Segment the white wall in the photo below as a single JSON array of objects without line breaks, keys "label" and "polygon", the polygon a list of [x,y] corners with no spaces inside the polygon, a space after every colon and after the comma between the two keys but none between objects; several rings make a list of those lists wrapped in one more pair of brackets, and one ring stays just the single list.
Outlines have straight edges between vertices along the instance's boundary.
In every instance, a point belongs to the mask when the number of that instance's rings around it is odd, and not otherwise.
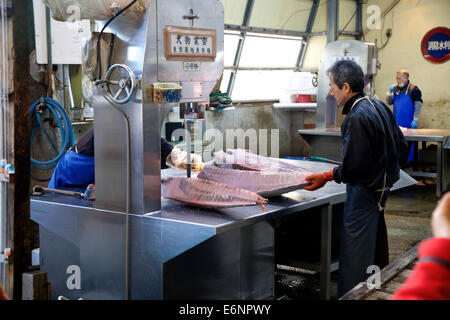
[{"label": "white wall", "polygon": [[[365,39],[371,42],[378,38],[378,45],[381,46],[380,39],[383,34],[383,42],[386,38],[384,34],[386,29],[392,28],[392,36],[386,46],[379,51],[379,60],[382,64],[376,79],[377,92],[380,97],[384,96],[388,87],[395,82],[396,70],[403,68],[409,69],[410,75],[410,81],[418,86],[422,92],[424,103],[418,127],[427,128],[441,128],[450,129],[450,73],[450,61],[440,64],[435,64],[428,61],[421,54],[421,41],[428,31],[439,26],[450,28],[450,0],[402,0],[386,15],[382,24],[382,29],[376,30],[366,30]],[[383,13],[394,0],[369,0],[364,9],[371,5],[378,5]],[[367,28],[365,24],[367,13],[363,14],[363,27]]]}]

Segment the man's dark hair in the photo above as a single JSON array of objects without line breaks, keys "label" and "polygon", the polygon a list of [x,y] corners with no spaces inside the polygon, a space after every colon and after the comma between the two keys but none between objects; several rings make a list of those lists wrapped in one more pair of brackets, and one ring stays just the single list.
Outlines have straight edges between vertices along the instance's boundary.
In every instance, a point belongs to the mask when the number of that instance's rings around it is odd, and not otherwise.
[{"label": "man's dark hair", "polygon": [[353,61],[349,60],[340,60],[335,63],[327,72],[328,76],[333,75],[334,82],[335,82],[339,89],[342,89],[344,82],[348,83],[353,92],[357,93],[363,91],[364,87],[364,74],[361,68],[358,64]]}]

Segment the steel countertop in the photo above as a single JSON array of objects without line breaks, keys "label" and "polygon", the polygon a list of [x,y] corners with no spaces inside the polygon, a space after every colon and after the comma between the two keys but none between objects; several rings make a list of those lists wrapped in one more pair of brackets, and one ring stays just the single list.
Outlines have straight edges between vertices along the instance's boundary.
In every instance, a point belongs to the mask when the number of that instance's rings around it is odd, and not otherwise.
[{"label": "steel countertop", "polygon": [[[275,197],[271,197],[263,210],[257,205],[236,207],[220,209],[208,209],[192,207],[169,199],[161,198],[161,210],[145,214],[130,214],[135,217],[154,219],[170,223],[175,222],[214,228],[216,233],[249,225],[262,221],[267,221],[312,208],[330,204],[332,205],[345,202],[346,196],[346,185],[331,181],[321,188],[314,191],[298,190]],[[62,210],[61,206],[78,207],[82,210],[91,211],[95,213],[107,212],[115,214],[124,214],[124,212],[109,211],[95,208],[95,201],[86,200],[64,195],[52,194],[47,193],[39,197],[31,197],[31,207],[43,209],[43,205],[48,210]],[[314,172],[325,172],[337,165],[327,163],[298,160],[285,160],[291,163],[297,164]],[[414,184],[417,182],[401,170],[400,180],[393,187],[391,191]],[[161,176],[171,176],[170,169],[166,169]]]},{"label": "steel countertop", "polygon": [[442,129],[407,129],[402,131],[404,135],[406,140],[411,141],[417,141],[438,142],[443,142],[444,145],[450,136],[450,130]]},{"label": "steel countertop", "polygon": [[[438,142],[443,142],[446,148],[450,148],[450,142],[448,142],[450,135],[450,130],[442,129],[407,129],[402,131],[407,141],[415,141]],[[341,128],[329,128],[325,129],[302,129],[297,131],[301,135],[310,135],[333,136],[341,136]]]},{"label": "steel countertop", "polygon": [[[331,204],[341,203],[345,201],[346,197],[345,185],[333,182],[329,182],[322,188],[314,191],[298,190],[275,197],[271,197],[263,210],[258,205],[252,206],[244,206],[220,209],[207,209],[192,207],[179,202],[163,198],[161,198],[162,210],[142,215],[131,214],[134,216],[145,218],[157,219],[162,221],[184,223],[198,225],[215,228],[217,233],[255,223],[270,220],[286,215],[311,208]],[[39,197],[31,197],[31,209],[36,206],[41,208],[46,205],[49,209],[60,210],[62,206],[78,207],[95,212],[109,212],[119,214],[125,214],[122,212],[95,209],[95,201],[91,201],[63,195],[53,194],[45,194]],[[334,164],[296,160],[286,160],[299,165],[314,172],[322,172],[327,171],[335,166]]]}]

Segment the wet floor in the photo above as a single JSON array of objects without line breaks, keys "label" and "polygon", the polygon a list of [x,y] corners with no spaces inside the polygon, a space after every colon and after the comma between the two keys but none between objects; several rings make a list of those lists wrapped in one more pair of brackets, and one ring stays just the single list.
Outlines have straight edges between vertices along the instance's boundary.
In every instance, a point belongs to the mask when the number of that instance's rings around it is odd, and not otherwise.
[{"label": "wet floor", "polygon": [[[385,214],[386,223],[388,231],[389,247],[389,256],[391,262],[424,239],[431,237],[431,215],[437,203],[435,183],[433,185],[431,180],[421,186],[417,185],[395,191],[390,194],[386,205]],[[310,300],[319,299],[320,273],[302,272],[298,272],[299,270],[292,272],[277,270],[276,287],[277,295],[289,300]],[[332,273],[331,294],[331,299],[337,299],[337,287],[338,271]]]}]

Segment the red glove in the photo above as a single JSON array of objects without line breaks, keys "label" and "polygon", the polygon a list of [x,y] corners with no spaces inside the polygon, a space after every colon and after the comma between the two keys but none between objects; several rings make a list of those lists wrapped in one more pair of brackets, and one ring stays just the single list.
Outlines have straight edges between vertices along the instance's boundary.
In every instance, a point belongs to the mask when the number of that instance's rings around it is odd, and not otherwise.
[{"label": "red glove", "polygon": [[0,284],[0,300],[8,300],[8,298],[4,292],[3,289],[3,288]]},{"label": "red glove", "polygon": [[333,168],[328,171],[323,173],[316,174],[312,174],[306,177],[307,182],[308,181],[313,181],[313,184],[312,184],[303,188],[306,190],[311,191],[318,189],[322,187],[327,183],[325,182],[332,181],[333,179]]}]

